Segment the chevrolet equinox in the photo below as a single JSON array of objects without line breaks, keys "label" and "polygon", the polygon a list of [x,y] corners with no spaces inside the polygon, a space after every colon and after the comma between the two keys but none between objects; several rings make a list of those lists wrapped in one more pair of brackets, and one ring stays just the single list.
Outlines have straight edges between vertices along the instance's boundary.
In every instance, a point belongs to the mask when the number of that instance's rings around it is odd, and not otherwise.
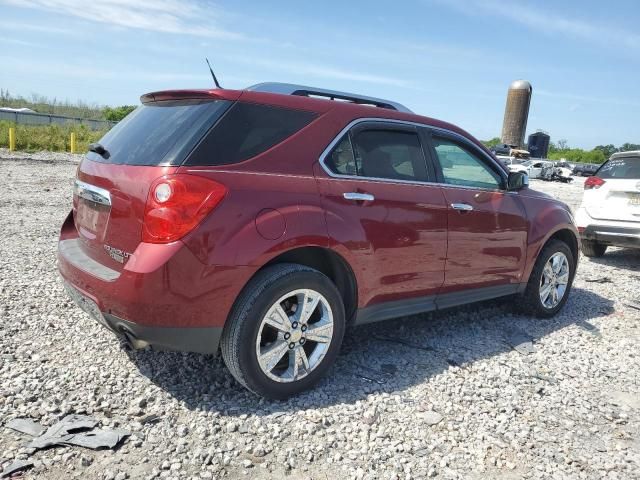
[{"label": "chevrolet equinox", "polygon": [[509,171],[475,138],[452,124],[414,114],[405,107],[392,101],[297,85],[266,83],[240,90],[183,90],[156,92],[141,96],[141,105],[92,146],[76,172],[72,209],[61,228],[58,252],[59,268],[69,295],[90,315],[133,347],[221,354],[232,375],[250,391],[272,398],[285,398],[314,385],[336,360],[346,327],[511,295],[526,313],[540,317],[553,316],[566,303],[576,269],[580,244],[569,207],[528,187],[526,173]]}]

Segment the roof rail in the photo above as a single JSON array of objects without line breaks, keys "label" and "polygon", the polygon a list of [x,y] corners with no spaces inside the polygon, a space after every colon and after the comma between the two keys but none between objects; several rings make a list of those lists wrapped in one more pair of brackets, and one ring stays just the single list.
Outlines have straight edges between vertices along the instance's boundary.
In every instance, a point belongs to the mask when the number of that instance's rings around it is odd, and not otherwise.
[{"label": "roof rail", "polygon": [[273,82],[264,82],[245,88],[251,91],[303,96],[312,97],[321,97],[333,100],[341,100],[358,104],[368,105],[409,113],[413,113],[410,109],[399,103],[387,100],[355,94],[325,89],[292,84]]}]

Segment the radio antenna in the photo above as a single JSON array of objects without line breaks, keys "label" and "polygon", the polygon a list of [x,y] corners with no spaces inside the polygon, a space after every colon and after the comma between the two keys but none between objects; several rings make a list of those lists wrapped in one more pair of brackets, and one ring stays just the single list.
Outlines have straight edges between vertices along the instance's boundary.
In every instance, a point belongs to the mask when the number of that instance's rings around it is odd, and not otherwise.
[{"label": "radio antenna", "polygon": [[219,83],[213,71],[209,61],[208,58],[205,57],[206,62],[208,66],[214,82],[216,88],[220,89],[222,88]]}]

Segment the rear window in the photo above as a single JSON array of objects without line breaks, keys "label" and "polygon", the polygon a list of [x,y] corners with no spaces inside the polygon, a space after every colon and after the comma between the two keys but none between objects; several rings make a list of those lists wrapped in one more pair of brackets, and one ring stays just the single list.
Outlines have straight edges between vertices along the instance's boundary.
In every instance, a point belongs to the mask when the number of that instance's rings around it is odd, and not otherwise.
[{"label": "rear window", "polygon": [[252,158],[278,144],[304,127],[316,118],[316,113],[265,105],[236,102],[209,132],[187,160],[186,165],[222,165],[235,163]]},{"label": "rear window", "polygon": [[99,142],[108,151],[108,157],[89,151],[86,158],[100,162],[130,165],[179,165],[211,126],[220,118],[231,102],[216,100],[181,100],[150,103],[140,106],[111,129]]},{"label": "rear window", "polygon": [[604,179],[640,179],[640,157],[623,157],[611,159],[602,166],[597,172],[597,176]]}]

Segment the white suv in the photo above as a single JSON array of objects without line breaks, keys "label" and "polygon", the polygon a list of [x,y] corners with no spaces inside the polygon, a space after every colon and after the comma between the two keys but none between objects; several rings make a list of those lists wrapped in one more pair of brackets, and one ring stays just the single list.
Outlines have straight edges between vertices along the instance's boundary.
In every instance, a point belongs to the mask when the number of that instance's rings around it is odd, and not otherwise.
[{"label": "white suv", "polygon": [[598,257],[604,255],[608,245],[640,248],[640,151],[614,153],[594,174],[585,181],[583,201],[576,214],[576,223],[582,239],[582,250],[585,255],[591,257]]}]

